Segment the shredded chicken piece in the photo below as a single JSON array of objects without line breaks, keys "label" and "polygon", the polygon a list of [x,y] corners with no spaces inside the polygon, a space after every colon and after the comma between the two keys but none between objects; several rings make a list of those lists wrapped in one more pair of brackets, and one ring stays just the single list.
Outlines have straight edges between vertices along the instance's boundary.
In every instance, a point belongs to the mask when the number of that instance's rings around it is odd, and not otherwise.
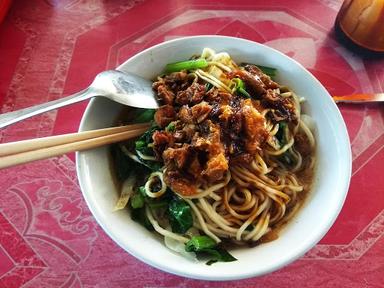
[{"label": "shredded chicken piece", "polygon": [[245,145],[247,152],[252,153],[256,152],[260,147],[261,143],[263,143],[268,135],[265,126],[265,119],[262,115],[258,110],[254,108],[250,99],[244,100],[244,105],[242,109],[243,120],[244,126],[243,124],[244,133],[246,137],[246,143]]},{"label": "shredded chicken piece", "polygon": [[228,167],[228,162],[225,157],[223,153],[219,153],[208,160],[206,169],[202,172],[203,176],[205,176],[210,182],[214,182],[223,179],[223,178],[225,174],[228,170],[229,166]]},{"label": "shredded chicken piece", "polygon": [[191,109],[193,118],[196,123],[201,123],[208,118],[209,115],[212,109],[212,107],[206,102],[201,102],[201,103],[194,105]]},{"label": "shredded chicken piece", "polygon": [[187,196],[193,195],[197,193],[197,190],[194,179],[189,179],[188,176],[181,172],[177,170],[170,170],[166,169],[164,173],[164,180],[168,187],[173,191],[180,194]]},{"label": "shredded chicken piece", "polygon": [[192,155],[191,145],[185,144],[180,148],[168,148],[168,149],[164,151],[163,156],[164,161],[167,166],[171,165],[177,168],[178,169],[183,169],[188,162],[189,159]]},{"label": "shredded chicken piece", "polygon": [[152,136],[154,147],[154,151],[157,159],[160,160],[162,159],[162,155],[165,149],[171,146],[173,146],[174,142],[174,138],[172,134],[168,132],[164,131],[155,131]]},{"label": "shredded chicken piece", "polygon": [[194,83],[186,89],[178,92],[176,97],[175,102],[180,105],[194,104],[198,103],[202,101],[205,93],[205,86],[197,83]]},{"label": "shredded chicken piece", "polygon": [[176,118],[176,114],[174,109],[173,106],[169,105],[165,105],[163,106],[162,106],[156,110],[154,117],[156,123],[159,127],[163,128],[165,127]]}]

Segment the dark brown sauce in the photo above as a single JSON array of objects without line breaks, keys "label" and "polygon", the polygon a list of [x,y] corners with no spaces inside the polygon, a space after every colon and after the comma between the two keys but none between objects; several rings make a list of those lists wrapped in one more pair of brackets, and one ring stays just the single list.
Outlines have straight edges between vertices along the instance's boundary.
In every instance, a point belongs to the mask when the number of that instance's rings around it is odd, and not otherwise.
[{"label": "dark brown sauce", "polygon": [[260,243],[265,243],[269,242],[278,238],[281,231],[290,223],[294,221],[294,219],[300,211],[302,207],[306,202],[311,194],[314,184],[314,179],[316,172],[316,161],[311,169],[306,168],[309,166],[310,157],[314,157],[315,162],[317,158],[316,153],[317,155],[316,145],[313,152],[311,150],[311,155],[304,159],[303,167],[300,171],[296,172],[298,178],[299,184],[303,185],[303,191],[297,193],[296,202],[292,208],[288,208],[284,220],[278,223],[274,226],[270,232],[265,235],[260,239]]}]

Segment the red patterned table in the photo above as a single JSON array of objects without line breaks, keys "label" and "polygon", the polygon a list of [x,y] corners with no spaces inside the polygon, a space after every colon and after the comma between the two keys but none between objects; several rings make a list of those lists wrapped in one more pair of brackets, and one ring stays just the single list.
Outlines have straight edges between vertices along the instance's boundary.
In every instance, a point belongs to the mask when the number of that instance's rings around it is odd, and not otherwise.
[{"label": "red patterned table", "polygon": [[[280,270],[262,277],[233,282],[219,283],[191,280],[161,272],[138,261],[113,243],[95,222],[82,197],[77,180],[73,155],[62,156],[0,171],[0,287],[250,287],[384,287],[384,178],[382,174],[384,166],[384,106],[378,105],[340,106],[350,134],[353,156],[353,173],[350,190],[344,207],[336,223],[320,243],[299,260]],[[6,112],[54,99],[76,92],[86,86],[99,71],[112,68],[144,48],[174,37],[202,34],[216,34],[236,36],[260,42],[284,52],[304,65],[324,84],[331,94],[384,91],[384,60],[371,61],[363,60],[347,51],[335,41],[332,29],[334,19],[341,2],[337,0],[306,1],[302,0],[236,1],[223,0],[214,4],[209,1],[196,0],[162,1],[41,0],[29,1],[15,1],[0,28],[0,112]],[[0,131],[0,141],[5,142],[76,131],[86,102],[38,116]]]}]

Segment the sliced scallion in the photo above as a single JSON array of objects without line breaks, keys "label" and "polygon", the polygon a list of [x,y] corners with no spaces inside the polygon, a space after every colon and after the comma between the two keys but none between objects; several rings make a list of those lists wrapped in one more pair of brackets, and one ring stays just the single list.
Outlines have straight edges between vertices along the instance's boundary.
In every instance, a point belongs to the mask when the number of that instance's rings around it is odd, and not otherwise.
[{"label": "sliced scallion", "polygon": [[204,59],[200,58],[199,59],[184,61],[172,63],[167,64],[165,68],[165,72],[167,73],[176,72],[183,70],[193,70],[207,67],[208,66],[208,62]]},{"label": "sliced scallion", "polygon": [[256,65],[263,73],[271,77],[272,77],[276,76],[277,70],[276,68],[268,67],[269,66]]},{"label": "sliced scallion", "polygon": [[236,86],[235,87],[236,92],[240,94],[246,98],[251,98],[250,94],[245,90],[245,86],[244,82],[241,79],[237,78],[233,78],[235,79],[231,79],[235,82]]},{"label": "sliced scallion", "polygon": [[251,98],[250,94],[244,89],[242,88],[238,88],[238,90],[236,90],[246,98]]},{"label": "sliced scallion", "polygon": [[271,77],[272,77],[276,76],[277,72],[277,69],[272,67],[260,65],[258,65],[250,63],[249,63],[244,62],[239,65],[243,67],[247,65],[252,65],[256,66],[265,74]]}]

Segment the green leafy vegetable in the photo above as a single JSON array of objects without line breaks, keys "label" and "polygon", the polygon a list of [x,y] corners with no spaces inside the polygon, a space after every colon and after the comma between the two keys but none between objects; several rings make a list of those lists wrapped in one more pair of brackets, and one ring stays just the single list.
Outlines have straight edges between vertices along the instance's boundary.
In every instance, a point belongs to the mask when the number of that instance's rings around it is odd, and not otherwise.
[{"label": "green leafy vegetable", "polygon": [[269,66],[256,65],[263,73],[271,77],[272,77],[276,76],[277,70],[276,68],[268,67]]},{"label": "green leafy vegetable", "polygon": [[168,203],[169,201],[165,199],[154,199],[148,198],[147,201],[147,205],[152,209],[156,209],[167,208],[169,203]]},{"label": "green leafy vegetable", "polygon": [[147,147],[147,143],[146,142],[142,140],[139,140],[135,142],[135,148],[136,150],[143,149],[143,148]]},{"label": "green leafy vegetable", "polygon": [[[282,147],[288,143],[287,135],[286,133],[286,129],[288,129],[288,126],[286,122],[280,122],[279,125],[279,129],[275,136],[279,143],[281,147]],[[286,151],[278,157],[279,160],[284,163],[290,166],[291,166],[295,163],[295,159],[290,151],[290,149],[289,149]]]},{"label": "green leafy vegetable", "polygon": [[129,177],[131,173],[135,172],[136,173],[146,173],[147,168],[134,161],[123,152],[119,144],[114,144],[116,145],[112,145],[111,150],[112,158],[114,162],[114,166],[116,170],[116,175],[117,179],[119,182],[123,182]]},{"label": "green leafy vegetable", "polygon": [[168,208],[168,205],[171,200],[171,198],[174,199],[173,192],[169,192],[168,189],[165,194],[158,198],[152,198],[148,197],[145,191],[145,187],[144,186],[140,186],[137,190],[137,194],[139,194],[143,200],[143,204],[148,206],[152,209]]},{"label": "green leafy vegetable", "polygon": [[210,260],[205,264],[210,265],[218,261],[223,262],[230,262],[238,260],[231,255],[231,254],[221,247],[218,246],[214,240],[207,236],[194,236],[191,240],[186,243],[185,250],[188,252],[195,252],[199,256],[209,256]]},{"label": "green leafy vegetable", "polygon": [[261,65],[257,65],[250,63],[244,63],[246,62],[242,63],[241,62],[240,66],[252,65],[257,67],[265,74],[271,77],[273,77],[277,75],[277,69],[275,68]]},{"label": "green leafy vegetable", "polygon": [[171,225],[172,229],[173,232],[182,234],[192,227],[193,223],[193,219],[191,209],[187,202],[181,199],[175,199],[171,201],[170,202],[168,208],[169,221]]},{"label": "green leafy vegetable", "polygon": [[131,172],[131,168],[133,160],[132,160],[123,153],[120,148],[119,145],[112,145],[111,150],[112,157],[115,163],[114,167],[116,168],[116,176],[118,181],[119,179],[119,182],[123,182],[126,178],[127,179]]},{"label": "green leafy vegetable", "polygon": [[210,260],[205,264],[210,265],[217,262],[232,262],[237,260],[236,258],[232,256],[229,252],[224,249],[220,247],[215,248],[217,249],[208,249],[204,251],[206,253],[210,255],[213,259]]},{"label": "green leafy vegetable", "polygon": [[166,73],[177,72],[183,70],[192,70],[202,68],[204,68],[208,66],[208,62],[204,59],[200,59],[191,60],[178,62],[172,63],[166,65],[165,70]]},{"label": "green leafy vegetable", "polygon": [[144,186],[140,186],[138,189],[138,192],[144,197],[146,197],[147,196],[145,191],[145,187]]},{"label": "green leafy vegetable", "polygon": [[279,122],[279,129],[275,136],[277,140],[278,140],[280,145],[283,146],[287,144],[288,142],[288,138],[287,140],[286,133],[287,123],[285,122]]},{"label": "green leafy vegetable", "polygon": [[135,142],[135,149],[139,151],[143,154],[150,156],[153,156],[154,154],[152,147],[149,146],[149,144],[153,143],[153,141],[152,136],[154,132],[160,129],[159,127],[155,126],[154,126],[149,129],[136,141]]},{"label": "green leafy vegetable", "polygon": [[131,199],[131,207],[134,209],[141,208],[143,207],[145,202],[144,201],[144,197],[141,193],[137,193],[133,195]]},{"label": "green leafy vegetable", "polygon": [[[143,155],[152,157],[154,156],[154,152],[152,146],[153,141],[152,136],[155,131],[160,129],[159,127],[155,126],[153,126],[142,135],[139,139],[135,141],[135,149]],[[156,161],[151,161],[143,159],[138,154],[137,156],[139,160],[139,162],[153,171],[157,171],[161,169],[162,165],[160,162]]]},{"label": "green leafy vegetable", "polygon": [[252,231],[254,229],[254,225],[250,224],[246,227],[245,231]]},{"label": "green leafy vegetable", "polygon": [[207,236],[203,235],[204,236],[196,236],[192,237],[192,239],[186,243],[185,250],[188,252],[200,252],[206,249],[210,249],[215,248],[217,244],[216,243],[213,239]]},{"label": "green leafy vegetable", "polygon": [[154,115],[156,111],[155,109],[136,109],[136,113],[134,118],[133,123],[143,123],[152,121],[154,119]]},{"label": "green leafy vegetable", "polygon": [[169,123],[165,129],[166,131],[171,132],[175,131],[176,127],[174,122],[170,122],[172,123]]},{"label": "green leafy vegetable", "polygon": [[146,215],[145,208],[146,207],[141,207],[143,208],[133,209],[131,211],[131,217],[134,221],[139,223],[144,226],[144,227],[150,231],[153,231],[154,229],[152,225]]},{"label": "green leafy vegetable", "polygon": [[238,88],[237,90],[240,94],[246,98],[251,98],[250,94],[243,88]]},{"label": "green leafy vegetable", "polygon": [[214,87],[211,83],[207,82],[205,85],[205,91],[207,92],[208,91],[213,87]]}]

